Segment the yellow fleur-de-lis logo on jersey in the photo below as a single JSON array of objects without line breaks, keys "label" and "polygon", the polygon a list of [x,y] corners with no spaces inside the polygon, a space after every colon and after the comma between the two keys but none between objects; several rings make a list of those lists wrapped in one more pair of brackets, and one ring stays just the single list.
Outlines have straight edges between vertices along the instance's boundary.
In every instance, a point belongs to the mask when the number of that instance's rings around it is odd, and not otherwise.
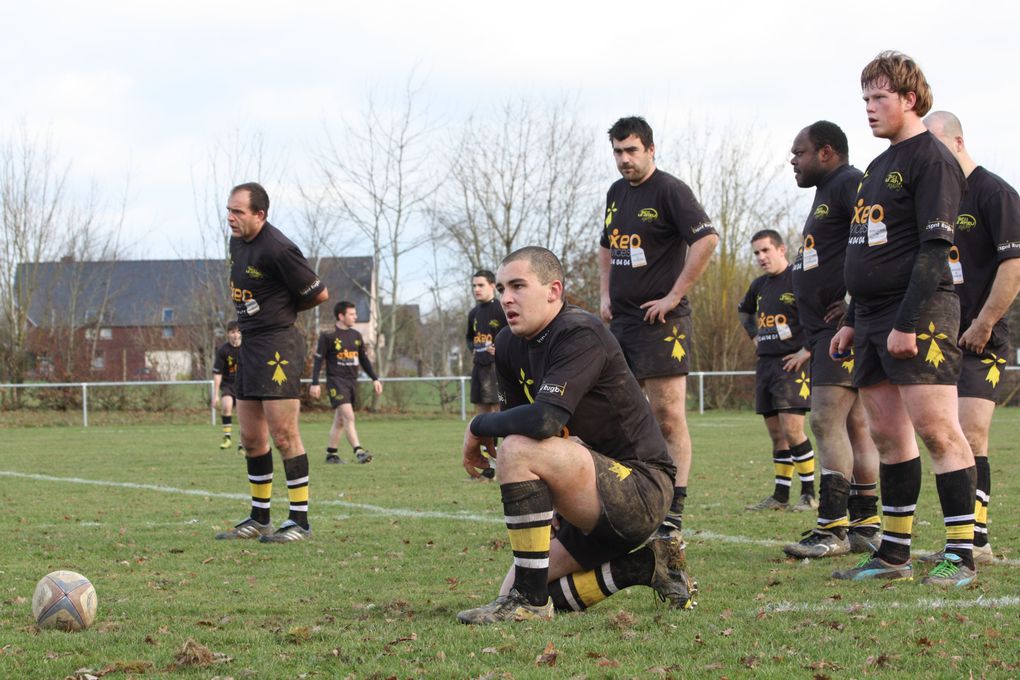
[{"label": "yellow fleur-de-lis logo on jersey", "polygon": [[671,355],[671,357],[681,363],[686,354],[681,341],[686,339],[686,335],[678,332],[677,326],[672,326],[672,335],[664,339],[665,342],[674,342]]},{"label": "yellow fleur-de-lis logo on jersey", "polygon": [[335,350],[337,350],[338,351],[342,349],[342,344],[341,339],[337,338],[334,340],[334,344]]},{"label": "yellow fleur-de-lis logo on jersey", "polygon": [[937,368],[945,359],[944,355],[941,349],[937,344],[937,340],[947,340],[949,336],[940,332],[936,333],[936,328],[933,322],[929,322],[928,333],[922,333],[917,335],[918,340],[931,340],[926,356],[925,361],[933,365]]},{"label": "yellow fleur-de-lis logo on jersey", "polygon": [[275,358],[268,361],[268,365],[275,366],[275,369],[272,378],[273,381],[280,385],[287,380],[287,379],[282,367],[288,365],[289,361],[281,358],[279,352],[275,352]]},{"label": "yellow fleur-de-lis logo on jersey", "polygon": [[808,399],[810,395],[810,379],[804,371],[800,371],[800,378],[795,379],[795,382],[800,385],[799,396],[803,399]]},{"label": "yellow fleur-de-lis logo on jersey", "polygon": [[607,228],[612,224],[613,216],[618,210],[614,201],[607,209],[604,223],[606,228]]},{"label": "yellow fleur-de-lis logo on jersey", "polygon": [[993,353],[989,352],[990,358],[981,359],[981,364],[990,365],[985,380],[991,384],[993,388],[996,387],[1000,379],[1000,370],[997,366],[1006,364],[1006,360],[998,356]]},{"label": "yellow fleur-de-lis logo on jersey", "polygon": [[854,366],[854,358],[852,357],[846,360],[841,363],[841,367],[846,370],[848,374],[852,374]]},{"label": "yellow fleur-de-lis logo on jersey", "polygon": [[519,382],[522,386],[526,397],[530,403],[534,403],[534,399],[530,393],[529,386],[534,385],[534,380],[527,378],[523,368],[521,368]]},{"label": "yellow fleur-de-lis logo on jersey", "polygon": [[620,481],[621,481],[631,474],[631,469],[625,466],[619,462],[614,460],[609,467],[610,472],[614,473]]}]

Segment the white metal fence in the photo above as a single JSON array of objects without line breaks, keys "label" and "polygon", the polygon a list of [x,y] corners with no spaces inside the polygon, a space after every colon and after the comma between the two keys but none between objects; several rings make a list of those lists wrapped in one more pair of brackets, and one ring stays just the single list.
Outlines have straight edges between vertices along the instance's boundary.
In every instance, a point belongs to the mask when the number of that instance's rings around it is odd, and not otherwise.
[{"label": "white metal fence", "polygon": [[[89,427],[89,389],[118,387],[131,388],[166,386],[208,385],[211,404],[215,397],[212,380],[193,380],[191,381],[144,381],[98,382],[44,383],[34,383],[0,384],[0,389],[81,389],[82,426]],[[458,384],[458,394],[461,420],[466,420],[468,413],[468,390],[469,376],[436,376],[434,377],[394,377],[381,379],[382,383],[447,382],[454,382]],[[697,379],[698,414],[703,414],[705,410],[705,379],[719,377],[754,376],[754,371],[701,371],[689,373],[688,390],[692,379]],[[211,424],[216,425],[216,410],[210,406]],[[1020,371],[1020,366],[1006,366],[1005,371]],[[371,382],[366,378],[361,378],[360,382]],[[306,378],[301,381],[306,384],[311,382]]]}]

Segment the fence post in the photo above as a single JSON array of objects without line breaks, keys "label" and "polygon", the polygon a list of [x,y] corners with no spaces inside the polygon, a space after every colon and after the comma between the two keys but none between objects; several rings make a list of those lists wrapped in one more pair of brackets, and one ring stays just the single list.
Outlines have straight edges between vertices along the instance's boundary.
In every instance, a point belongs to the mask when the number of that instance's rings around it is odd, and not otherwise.
[{"label": "fence post", "polygon": [[704,372],[699,372],[699,414],[702,415],[704,414]]},{"label": "fence post", "polygon": [[464,376],[459,376],[459,386],[461,401],[461,417],[462,421],[466,420],[467,411],[466,406],[465,378]]},{"label": "fence post", "polygon": [[82,399],[83,403],[82,407],[83,411],[83,427],[88,428],[88,396],[87,383],[81,383],[82,393]]},{"label": "fence post", "polygon": [[[211,418],[211,425],[214,426],[216,425],[216,411],[215,402],[216,400],[215,385],[214,381],[210,381],[210,390],[211,398],[210,402]],[[236,399],[235,404],[236,406]]]}]

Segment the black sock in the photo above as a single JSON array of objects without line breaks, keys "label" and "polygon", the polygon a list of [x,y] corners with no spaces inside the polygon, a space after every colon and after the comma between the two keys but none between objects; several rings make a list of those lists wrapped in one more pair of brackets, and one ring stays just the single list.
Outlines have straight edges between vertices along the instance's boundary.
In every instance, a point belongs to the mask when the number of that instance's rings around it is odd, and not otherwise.
[{"label": "black sock", "polygon": [[326,449],[327,455],[336,455],[338,451],[339,450],[335,447],[327,447]]},{"label": "black sock", "polygon": [[990,500],[991,478],[988,456],[975,456],[976,478],[975,528],[974,541],[974,546],[982,547],[988,544],[987,517]]},{"label": "black sock", "polygon": [[862,530],[869,535],[875,533],[881,528],[881,519],[878,513],[878,496],[873,494],[864,495],[864,492],[877,490],[877,483],[863,484],[851,482],[850,495],[848,502],[848,511],[851,529]]},{"label": "black sock", "polygon": [[289,504],[289,519],[305,529],[309,529],[308,515],[309,485],[308,473],[309,469],[307,454],[302,454],[295,457],[284,460],[284,464],[287,481]]},{"label": "black sock", "polygon": [[943,513],[946,535],[945,552],[957,554],[966,566],[974,568],[972,549],[974,534],[974,507],[976,470],[974,466],[963,469],[936,475],[936,486]]},{"label": "black sock", "polygon": [[246,462],[251,493],[251,519],[261,524],[267,524],[270,520],[270,507],[272,491],[273,469],[273,459],[271,450],[257,457],[246,457]]},{"label": "black sock", "polygon": [[820,482],[819,505],[817,523],[818,528],[829,531],[841,538],[845,537],[849,522],[847,515],[847,507],[850,489],[850,484],[841,473],[823,473]]},{"label": "black sock", "polygon": [[775,474],[775,486],[773,498],[781,503],[785,503],[789,501],[790,487],[794,469],[794,465],[790,450],[782,450],[773,452],[773,458]]},{"label": "black sock", "polygon": [[805,439],[805,441],[791,447],[790,452],[801,486],[801,495],[815,496],[814,478],[815,468],[815,458],[812,445],[809,439]]},{"label": "black sock", "polygon": [[912,525],[922,481],[922,469],[920,457],[900,463],[892,464],[880,464],[880,477],[883,517],[882,540],[877,554],[881,559],[893,564],[903,564],[909,562],[912,536]]}]

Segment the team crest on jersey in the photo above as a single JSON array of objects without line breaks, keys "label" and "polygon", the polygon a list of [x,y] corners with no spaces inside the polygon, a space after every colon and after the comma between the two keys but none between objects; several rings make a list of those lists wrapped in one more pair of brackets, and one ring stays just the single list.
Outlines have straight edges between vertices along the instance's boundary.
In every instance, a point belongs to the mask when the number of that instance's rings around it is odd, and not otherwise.
[{"label": "team crest on jersey", "polygon": [[640,220],[647,223],[652,222],[658,219],[659,215],[656,209],[652,208],[645,208],[638,211],[637,216]]},{"label": "team crest on jersey", "polygon": [[334,349],[338,351],[342,349],[342,343],[340,339],[339,338],[335,338],[334,343]]},{"label": "team crest on jersey", "polygon": [[899,171],[892,171],[886,176],[885,181],[886,187],[893,191],[900,191],[903,187],[904,181],[902,175]]},{"label": "team crest on jersey", "polygon": [[264,278],[264,274],[254,266],[250,265],[246,268],[245,272],[250,278],[258,280]]},{"label": "team crest on jersey", "polygon": [[779,297],[779,301],[784,304],[789,305],[793,305],[795,302],[795,298],[793,292],[783,292]]},{"label": "team crest on jersey", "polygon": [[529,386],[534,385],[534,380],[527,377],[523,368],[520,371],[519,383],[523,388],[526,397],[530,403],[534,403],[534,399],[530,392]]},{"label": "team crest on jersey", "polygon": [[813,214],[814,219],[821,219],[828,216],[830,210],[828,204],[821,204],[817,206]]},{"label": "team crest on jersey", "polygon": [[678,332],[678,326],[672,326],[672,334],[664,339],[664,342],[672,342],[673,344],[671,356],[679,362],[682,362],[686,354],[683,346],[682,341],[686,339],[686,335]]},{"label": "team crest on jersey", "polygon": [[288,365],[289,361],[285,359],[281,359],[280,352],[275,352],[275,357],[267,362],[268,365],[276,367],[271,379],[279,385],[282,385],[287,379],[282,367]]},{"label": "team crest on jersey", "polygon": [[960,214],[957,218],[955,224],[956,229],[966,232],[974,228],[977,224],[977,220],[973,215],[967,214]]},{"label": "team crest on jersey", "polygon": [[623,480],[631,474],[632,470],[619,462],[614,460],[609,466],[609,471],[616,475],[619,481]]},{"label": "team crest on jersey", "polygon": [[981,359],[981,363],[989,366],[989,369],[984,380],[991,384],[994,389],[997,385],[1001,375],[999,366],[1006,364],[1006,360],[998,356],[993,353],[989,352],[990,358]]},{"label": "team crest on jersey", "polygon": [[613,215],[618,211],[615,201],[607,208],[604,224],[607,229],[611,224],[613,219]]},{"label": "team crest on jersey", "polygon": [[794,381],[800,386],[799,395],[802,399],[808,399],[810,395],[810,379],[804,371],[800,371],[800,377]]},{"label": "team crest on jersey", "polygon": [[498,319],[493,319],[488,322],[488,325],[492,328],[498,328],[502,325]]},{"label": "team crest on jersey", "polygon": [[931,364],[937,368],[945,359],[944,355],[937,341],[942,340],[947,340],[948,336],[944,333],[940,332],[936,332],[936,328],[933,322],[929,322],[928,333],[921,333],[917,335],[918,340],[931,341],[925,358],[925,362]]}]

